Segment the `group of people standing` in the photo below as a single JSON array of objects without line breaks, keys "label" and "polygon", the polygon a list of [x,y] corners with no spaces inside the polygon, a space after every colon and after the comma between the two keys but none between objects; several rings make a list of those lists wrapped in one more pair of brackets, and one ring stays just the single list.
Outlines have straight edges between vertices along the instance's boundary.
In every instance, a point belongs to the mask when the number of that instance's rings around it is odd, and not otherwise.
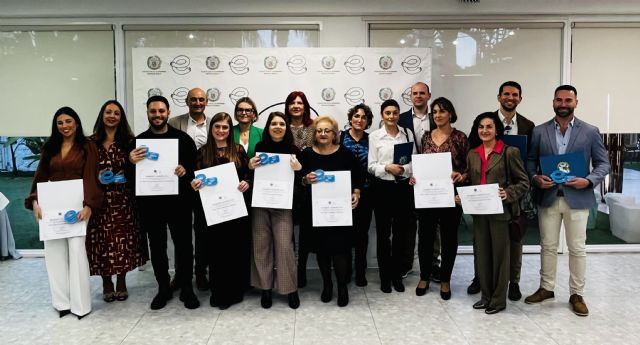
[{"label": "group of people standing", "polygon": [[[260,112],[248,96],[236,102],[233,116],[222,111],[211,117],[204,115],[208,101],[204,91],[196,87],[187,94],[188,113],[170,118],[169,102],[162,96],[151,96],[147,102],[148,129],[134,138],[121,105],[116,101],[107,101],[101,109],[91,137],[85,138],[79,116],[67,106],[54,113],[51,136],[43,148],[40,163],[26,204],[39,220],[42,215],[37,199],[37,182],[83,179],[85,199],[77,220],[89,220],[87,236],[45,241],[45,256],[54,306],[62,316],[72,313],[81,318],[90,312],[89,274],[103,277],[103,299],[107,302],[127,300],[126,272],[144,264],[150,256],[158,287],[150,309],[162,309],[177,290],[186,308],[192,309],[201,306],[192,286],[195,259],[196,288],[211,291],[210,306],[225,309],[241,301],[250,286],[260,290],[262,308],[272,307],[272,289],[287,297],[288,306],[296,310],[300,304],[298,289],[307,285],[306,268],[309,254],[315,252],[323,283],[320,299],[326,303],[333,299],[334,288],[332,270],[337,283],[337,304],[342,307],[349,303],[348,285],[355,270],[355,285],[366,286],[368,235],[371,219],[375,214],[380,288],[385,293],[404,292],[403,278],[413,265],[415,241],[417,232],[420,279],[415,291],[419,297],[428,293],[430,279],[440,282],[440,297],[446,301],[452,297],[450,281],[458,246],[457,233],[463,211],[456,195],[456,207],[415,210],[412,187],[416,183],[410,162],[394,162],[394,146],[410,142],[414,154],[451,152],[453,172],[451,178],[455,186],[498,183],[506,212],[498,215],[473,215],[475,277],[469,292],[482,291],[482,298],[472,307],[493,314],[505,309],[507,293],[513,301],[521,298],[518,284],[522,252],[522,239],[509,239],[508,223],[521,217],[520,204],[533,181],[534,190],[541,190],[541,225],[542,264],[540,289],[524,302],[537,303],[554,296],[555,260],[560,222],[570,223],[571,303],[577,315],[589,314],[582,297],[584,285],[584,243],[586,224],[575,217],[592,203],[589,192],[608,172],[607,155],[596,128],[574,118],[573,111],[577,103],[577,91],[571,85],[558,86],[553,101],[556,118],[537,128],[515,110],[522,98],[520,84],[508,81],[499,87],[499,111],[480,114],[474,121],[469,137],[452,126],[458,116],[452,103],[444,97],[433,100],[429,114],[430,89],[424,82],[411,86],[412,109],[400,115],[400,105],[391,98],[380,106],[381,127],[367,134],[374,117],[370,107],[360,103],[348,111],[348,128],[339,131],[337,120],[329,116],[311,117],[311,108],[305,94],[296,90],[286,97],[284,112],[270,112],[264,130],[254,126]],[[291,155],[288,163],[295,174],[293,209],[250,208],[248,216],[207,227],[198,192],[203,182],[195,178],[194,171],[233,162],[240,182],[237,187],[250,207],[253,173],[263,165],[256,152]],[[135,196],[135,165],[147,157],[145,148],[135,146],[135,139],[178,139],[178,195]],[[319,182],[318,170],[350,171],[353,227],[317,227],[312,224],[311,185]],[[582,151],[595,168],[586,178],[576,178],[560,187],[539,171],[539,155]],[[517,147],[508,146],[500,139],[506,134],[526,134],[529,139],[527,170]],[[175,247],[175,276],[170,279],[167,250],[167,226]],[[98,177],[105,169],[125,176],[126,182],[105,184]],[[294,225],[299,225],[300,232],[294,237]],[[192,244],[192,228],[195,235],[195,253]]]}]

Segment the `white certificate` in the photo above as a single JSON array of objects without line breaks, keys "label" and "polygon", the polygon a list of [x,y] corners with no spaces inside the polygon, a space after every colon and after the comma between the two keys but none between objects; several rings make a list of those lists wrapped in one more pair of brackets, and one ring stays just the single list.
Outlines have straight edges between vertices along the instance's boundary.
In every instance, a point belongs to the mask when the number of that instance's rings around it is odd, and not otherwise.
[{"label": "white certificate", "polygon": [[312,222],[314,227],[347,226],[352,226],[352,217],[351,198],[352,192],[350,171],[324,171],[325,175],[331,175],[335,176],[335,182],[318,182],[312,185]]},{"label": "white certificate", "polygon": [[502,214],[504,211],[502,201],[499,195],[499,184],[486,184],[484,185],[479,185],[463,187],[457,187],[457,191],[462,203],[463,212],[466,214],[473,214],[477,215],[484,214]]},{"label": "white certificate", "polygon": [[415,208],[434,208],[455,207],[454,190],[454,186],[451,177],[452,171],[451,152],[445,152],[443,153],[421,154],[412,156],[413,177],[417,180],[413,188],[414,192]]},{"label": "white certificate", "polygon": [[239,181],[234,163],[228,163],[205,169],[195,171],[195,175],[203,174],[208,178],[217,178],[217,184],[213,186],[202,186],[199,191],[203,209],[208,227],[217,224],[249,215],[244,201],[243,195],[238,189]]},{"label": "white certificate", "polygon": [[178,177],[175,173],[175,170],[178,165],[178,139],[136,139],[136,147],[146,146],[150,152],[158,153],[158,160],[153,160],[146,158],[136,164],[136,196],[167,195],[175,195],[179,194]]},{"label": "white certificate", "polygon": [[295,177],[294,172],[290,164],[290,154],[277,154],[267,153],[270,157],[275,155],[279,156],[279,162],[261,165],[255,169],[252,199],[252,207],[257,207],[281,209],[292,209],[294,181]]},{"label": "white certificate", "polygon": [[87,220],[70,224],[65,222],[64,218],[65,212],[72,211],[80,212],[83,208],[84,193],[83,190],[83,181],[79,179],[62,181],[37,183],[38,203],[42,211],[42,218],[39,222],[39,233],[41,241],[59,239],[86,235]]}]

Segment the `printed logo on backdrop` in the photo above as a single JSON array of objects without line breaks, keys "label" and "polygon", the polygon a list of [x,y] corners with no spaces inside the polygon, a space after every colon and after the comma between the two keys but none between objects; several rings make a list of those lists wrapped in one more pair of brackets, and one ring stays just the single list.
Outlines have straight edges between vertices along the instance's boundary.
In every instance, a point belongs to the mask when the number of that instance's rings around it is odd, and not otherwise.
[{"label": "printed logo on backdrop", "polygon": [[171,61],[170,65],[174,73],[178,74],[179,75],[183,75],[187,74],[191,72],[191,68],[190,65],[191,63],[190,58],[185,55],[178,55]]},{"label": "printed logo on backdrop", "polygon": [[421,65],[422,61],[420,57],[416,55],[410,55],[405,58],[401,63],[401,65],[404,71],[408,74],[416,74],[421,73],[423,69],[422,69]]},{"label": "printed logo on backdrop", "polygon": [[381,101],[385,101],[393,98],[393,92],[391,88],[385,87],[386,88],[381,88],[378,93],[378,95]]},{"label": "printed logo on backdrop", "polygon": [[219,89],[217,88],[209,88],[208,90],[207,88],[206,94],[209,102],[217,102],[220,98],[221,93]]},{"label": "printed logo on backdrop", "polygon": [[229,65],[230,69],[234,74],[239,75],[243,75],[249,72],[249,66],[248,68],[249,60],[246,56],[242,55],[236,55],[229,61]]},{"label": "printed logo on backdrop", "polygon": [[148,88],[147,94],[148,98],[152,97],[153,96],[162,96],[163,94],[160,88],[150,88],[149,90]]},{"label": "printed logo on backdrop", "polygon": [[340,105],[340,102],[336,101],[335,100],[336,92],[334,88],[330,87],[327,88],[323,88],[321,92],[321,98],[323,101],[318,102],[319,107],[320,106],[324,106],[333,107],[337,105]]},{"label": "printed logo on backdrop", "polygon": [[365,71],[364,64],[364,58],[360,55],[352,55],[345,60],[344,65],[348,73],[355,75],[363,73]]},{"label": "printed logo on backdrop", "polygon": [[345,92],[344,97],[346,101],[349,105],[354,106],[359,104],[364,103],[364,90],[360,87],[351,87]]},{"label": "printed logo on backdrop", "polygon": [[156,55],[151,55],[153,56],[148,56],[147,59],[146,63],[148,70],[143,71],[145,74],[150,75],[159,75],[166,72],[165,70],[159,70],[162,66],[162,61],[160,57]]},{"label": "printed logo on backdrop", "polygon": [[402,101],[407,105],[412,106],[411,95],[411,87],[407,87],[403,92],[401,96],[402,96]]},{"label": "printed logo on backdrop", "polygon": [[186,106],[186,99],[189,89],[185,87],[180,87],[176,89],[171,93],[171,98],[174,104],[177,106],[183,107]]},{"label": "printed logo on backdrop", "polygon": [[307,62],[305,57],[301,55],[295,55],[290,58],[289,59],[286,64],[290,72],[297,75],[305,73],[308,70],[306,66]]},{"label": "printed logo on backdrop", "polygon": [[398,72],[395,70],[390,70],[393,66],[394,62],[392,57],[390,56],[381,56],[378,61],[378,64],[381,70],[374,71],[377,73],[383,75],[387,75],[392,74]]},{"label": "printed logo on backdrop", "polygon": [[282,70],[281,69],[277,69],[279,62],[276,56],[266,56],[263,60],[263,65],[265,69],[266,70],[260,71],[264,74],[269,75],[274,75],[282,72]]},{"label": "printed logo on backdrop", "polygon": [[240,98],[245,97],[249,97],[249,92],[247,88],[243,87],[237,87],[233,89],[229,95],[229,99],[230,99],[234,106]]},{"label": "printed logo on backdrop", "polygon": [[322,75],[333,75],[337,73],[340,73],[340,70],[335,69],[336,63],[336,59],[334,56],[326,55],[328,56],[323,56],[320,62],[322,69],[317,70],[316,72]]},{"label": "printed logo on backdrop", "polygon": [[207,69],[206,70],[202,70],[201,72],[206,75],[217,75],[223,73],[224,73],[224,71],[219,69],[220,67],[221,61],[219,57],[215,55],[211,55],[206,57],[204,63]]}]

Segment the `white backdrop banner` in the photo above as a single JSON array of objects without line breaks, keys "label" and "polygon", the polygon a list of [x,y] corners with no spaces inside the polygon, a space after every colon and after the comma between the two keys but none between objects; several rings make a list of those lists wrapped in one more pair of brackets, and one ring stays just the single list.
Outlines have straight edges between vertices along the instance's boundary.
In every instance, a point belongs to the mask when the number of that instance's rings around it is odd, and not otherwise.
[{"label": "white backdrop banner", "polygon": [[206,114],[211,116],[219,112],[226,112],[232,115],[237,99],[247,96],[253,99],[262,115],[256,125],[262,128],[269,112],[284,111],[283,103],[290,91],[299,90],[305,93],[312,108],[312,119],[316,114],[333,116],[343,127],[347,122],[347,109],[363,102],[371,107],[375,117],[374,124],[379,123],[379,105],[385,100],[392,98],[399,102],[403,111],[410,108],[410,86],[419,81],[431,83],[431,49],[424,48],[133,48],[134,132],[139,133],[149,128],[146,113],[146,99],[153,95],[163,95],[170,101],[172,117],[188,112],[186,96],[189,89],[199,87],[206,91],[209,101]]}]

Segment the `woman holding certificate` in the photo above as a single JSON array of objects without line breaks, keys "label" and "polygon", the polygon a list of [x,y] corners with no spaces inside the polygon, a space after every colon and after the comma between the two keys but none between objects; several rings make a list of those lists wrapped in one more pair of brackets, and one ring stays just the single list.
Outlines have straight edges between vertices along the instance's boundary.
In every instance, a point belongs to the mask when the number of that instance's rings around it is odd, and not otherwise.
[{"label": "woman holding certificate", "polygon": [[[442,256],[440,293],[442,300],[449,300],[451,296],[450,280],[457,253],[458,243],[458,230],[462,213],[462,209],[458,204],[453,207],[443,208],[429,208],[419,209],[418,213],[419,217],[418,246],[420,266],[420,280],[416,289],[416,296],[423,296],[428,291],[431,272],[435,236],[439,225],[441,238],[441,258]],[[463,174],[466,170],[466,156],[469,149],[469,145],[466,135],[462,132],[452,127],[452,123],[456,122],[457,116],[454,106],[448,99],[441,97],[434,100],[431,104],[433,119],[437,127],[433,130],[425,133],[422,139],[422,153],[426,154],[450,152],[451,156],[452,170],[451,178],[454,185],[459,186],[467,179]],[[410,181],[411,186],[415,184],[416,180],[413,176]]]},{"label": "woman holding certificate", "polygon": [[[339,144],[338,125],[334,119],[328,116],[320,116],[314,120],[312,127],[315,133],[312,147],[305,149],[302,153],[300,159],[302,166],[302,185],[306,187],[306,192],[308,196],[306,211],[320,212],[314,206],[316,199],[312,200],[313,194],[311,185],[334,183],[336,187],[345,182],[338,180],[347,176],[337,174],[346,171],[350,172],[350,181],[347,181],[351,195],[351,209],[356,208],[360,197],[360,189],[362,185],[362,176],[359,163],[351,152]],[[321,295],[322,302],[327,303],[333,298],[333,285],[331,275],[332,265],[335,272],[338,290],[337,304],[341,307],[346,306],[349,301],[347,285],[351,268],[351,252],[353,244],[353,231],[352,226],[314,226],[312,220],[315,214],[306,214],[302,221],[307,223],[305,228],[309,230],[308,238],[311,251],[316,252],[318,265],[323,279],[323,289]],[[336,213],[329,212],[327,218],[340,218],[344,210],[336,204]],[[326,170],[328,176],[333,172],[334,181],[324,175]]]},{"label": "woman holding certificate", "polygon": [[412,191],[408,182],[412,172],[410,158],[412,153],[416,153],[412,131],[398,125],[399,115],[399,105],[396,100],[390,99],[381,104],[381,116],[383,120],[383,127],[369,134],[368,170],[374,177],[372,181],[373,207],[376,222],[377,240],[377,254],[381,284],[380,290],[386,293],[391,293],[391,284],[397,292],[404,292],[405,288],[402,282],[403,268],[403,256],[405,245],[407,241],[407,231],[414,207]]},{"label": "woman holding certificate", "polygon": [[359,162],[364,179],[364,181],[358,206],[353,212],[355,258],[355,282],[358,287],[365,287],[368,283],[366,277],[368,241],[370,224],[372,217],[372,209],[370,189],[369,188],[371,177],[367,170],[369,142],[369,138],[368,134],[365,130],[369,128],[373,120],[373,115],[371,110],[366,104],[359,104],[350,109],[347,114],[350,126],[348,130],[340,132],[340,144],[352,152]]},{"label": "woman holding certificate", "polygon": [[[276,275],[278,290],[280,294],[287,295],[289,306],[293,309],[298,308],[300,303],[297,288],[296,262],[292,238],[293,234],[292,209],[282,209],[254,207],[252,213],[253,249],[253,258],[251,274],[251,285],[262,290],[261,303],[262,308],[270,308],[272,304],[271,290],[274,284],[274,275]],[[296,157],[300,152],[293,142],[293,136],[286,116],[281,112],[272,112],[267,119],[262,141],[255,146],[256,152],[272,154],[287,154],[291,157],[289,162],[281,162],[290,165],[292,170],[299,171],[301,166]],[[267,164],[259,157],[252,157],[249,162],[249,169],[260,169],[260,165]],[[277,267],[277,271],[273,270]]]},{"label": "woman holding certificate", "polygon": [[[310,116],[311,108],[305,94],[301,91],[293,91],[287,97],[285,101],[285,115],[290,125],[295,146],[301,151],[308,147],[312,146],[314,135],[312,127],[312,121]],[[302,212],[299,206],[305,203],[302,199],[303,193],[299,188],[295,188],[294,191],[293,215],[295,223],[300,225],[298,243],[298,260],[297,271],[298,287],[301,288],[305,287],[307,283],[306,276],[306,268],[309,252],[308,243],[306,239],[306,229],[302,228],[304,222],[300,219]]]},{"label": "woman holding certificate", "polygon": [[[124,167],[128,156],[127,147],[131,146],[134,138],[130,128],[122,105],[113,99],[105,103],[100,110],[99,115],[94,126],[94,133],[90,139],[96,144],[98,152],[98,164],[105,197],[105,204],[95,212],[88,225],[86,242],[86,246],[90,267],[91,274],[101,276],[103,283],[103,300],[107,302],[124,301],[129,297],[126,285],[126,273],[144,264],[148,259],[146,238],[140,230],[135,207],[135,197],[131,188],[131,183],[124,178]],[[117,275],[115,290],[111,276]]]},{"label": "woman holding certificate", "polygon": [[258,142],[262,140],[263,129],[256,127],[252,124],[258,121],[258,112],[255,104],[251,98],[247,97],[241,97],[236,103],[234,111],[234,115],[239,124],[233,127],[233,131],[234,141],[242,146],[249,157],[253,157],[255,152],[255,147]]},{"label": "woman holding certificate", "polygon": [[[234,304],[241,302],[248,284],[249,268],[250,263],[249,254],[250,235],[248,218],[246,216],[207,227],[202,203],[198,193],[196,205],[194,209],[194,226],[202,230],[207,236],[211,287],[210,306],[216,306],[223,310]],[[239,181],[238,190],[243,193],[249,189],[249,179],[248,158],[242,146],[235,144],[230,133],[232,129],[232,120],[229,114],[222,112],[216,114],[212,119],[206,144],[198,150],[196,168],[203,169],[231,162],[235,165]],[[203,186],[203,181],[195,178],[190,185],[197,191]]]},{"label": "woman holding certificate", "polygon": [[[37,184],[43,182],[81,179],[84,193],[83,208],[77,212],[75,221],[89,221],[93,211],[102,207],[103,195],[98,178],[98,157],[95,145],[84,136],[80,118],[72,108],[62,107],[53,116],[51,135],[43,147],[39,165],[34,177],[30,195],[25,202],[25,206],[33,211],[37,221],[43,219],[43,211],[38,203]],[[73,312],[79,319],[91,312],[91,301],[89,277],[89,266],[85,246],[85,235],[44,241],[45,259],[51,291],[53,305],[61,317]]]},{"label": "woman holding certificate", "polygon": [[[510,219],[518,216],[520,211],[518,201],[527,191],[529,187],[529,180],[524,168],[518,148],[505,145],[501,139],[504,133],[504,125],[495,112],[486,112],[477,116],[473,123],[469,139],[471,149],[467,155],[467,176],[471,185],[499,184],[498,190],[499,196],[503,203],[504,212],[497,214],[484,214],[473,215],[474,237],[474,252],[482,295],[481,300],[472,305],[474,309],[484,309],[486,314],[495,314],[505,309],[509,276],[509,249],[510,244],[508,224]],[[460,196],[456,196],[456,202],[460,203]]]}]

